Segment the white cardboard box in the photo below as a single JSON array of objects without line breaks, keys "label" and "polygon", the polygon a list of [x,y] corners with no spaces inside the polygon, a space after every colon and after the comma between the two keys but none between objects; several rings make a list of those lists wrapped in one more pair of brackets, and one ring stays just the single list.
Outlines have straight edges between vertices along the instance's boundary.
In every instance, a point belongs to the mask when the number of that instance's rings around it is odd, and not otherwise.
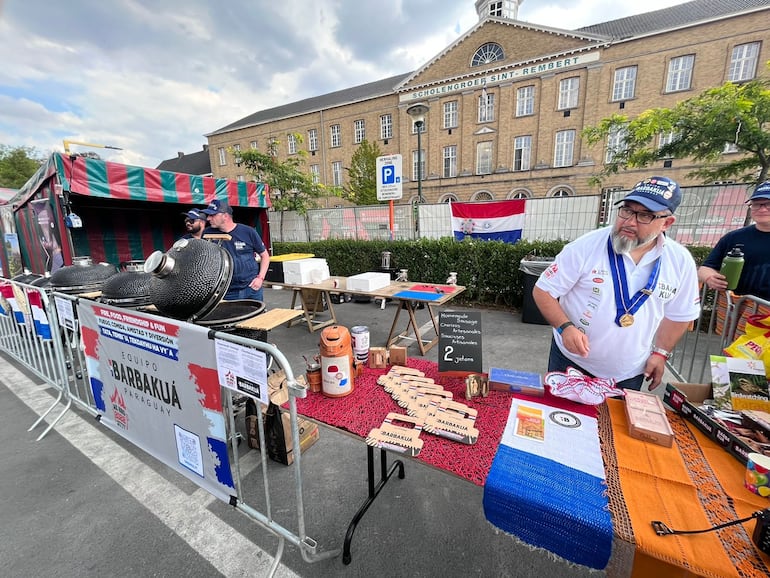
[{"label": "white cardboard box", "polygon": [[386,287],[391,283],[390,273],[370,272],[360,274],[348,277],[346,286],[349,291],[372,291]]},{"label": "white cardboard box", "polygon": [[318,258],[304,258],[306,259],[290,260],[283,262],[284,283],[296,285],[306,285],[320,282],[330,277],[329,268],[326,259]]}]

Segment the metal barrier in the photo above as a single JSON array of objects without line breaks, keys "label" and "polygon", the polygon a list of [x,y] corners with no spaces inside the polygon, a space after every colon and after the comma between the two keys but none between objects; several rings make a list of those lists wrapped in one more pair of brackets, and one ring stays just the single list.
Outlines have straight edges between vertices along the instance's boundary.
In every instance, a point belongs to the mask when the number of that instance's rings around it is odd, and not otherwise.
[{"label": "metal barrier", "polygon": [[701,294],[701,315],[692,325],[674,349],[672,358],[668,363],[668,368],[680,382],[709,383],[711,379],[710,355],[724,355],[723,350],[742,334],[748,317],[755,314],[770,315],[770,302],[753,296],[738,296],[729,291],[714,291],[704,285]]},{"label": "metal barrier", "polygon": [[[128,374],[128,380],[118,384],[118,366],[115,361],[100,361],[109,367],[108,371],[100,370],[89,357],[89,348],[106,347],[99,339],[120,333],[120,319],[167,322],[199,336],[196,344],[211,348],[204,352],[198,346],[193,353],[196,359],[207,356],[219,360],[214,350],[226,343],[262,352],[285,373],[290,417],[295,491],[292,499],[296,515],[296,529],[275,519],[268,466],[268,457],[263,414],[257,410],[260,446],[261,496],[256,491],[255,484],[245,484],[248,473],[242,476],[239,447],[242,437],[236,426],[236,413],[231,389],[209,382],[208,387],[218,389],[217,407],[196,411],[223,422],[226,451],[208,459],[222,466],[226,462],[231,476],[216,474],[232,482],[225,487],[225,493],[210,490],[213,483],[204,481],[205,476],[188,474],[181,459],[164,459],[163,448],[147,448],[147,444],[133,443],[173,469],[183,474],[216,497],[225,501],[278,538],[279,544],[268,576],[273,576],[278,569],[286,541],[298,548],[304,560],[311,563],[338,556],[340,548],[318,553],[318,543],[306,534],[302,465],[296,398],[306,396],[306,389],[296,381],[291,366],[281,351],[274,345],[227,332],[210,330],[181,321],[162,318],[143,312],[102,305],[84,298],[60,293],[50,293],[39,288],[0,279],[0,349],[21,363],[33,373],[58,391],[58,395],[49,409],[31,426],[30,431],[43,421],[56,406],[63,402],[64,407],[37,439],[42,439],[74,403],[130,442],[135,441],[117,426],[116,413],[105,412],[103,391],[98,399],[94,383],[102,384],[106,372],[118,386],[110,398],[113,404],[120,404],[120,387],[127,397],[140,395],[147,396],[147,403],[158,391],[149,389],[147,373],[142,386],[138,369],[129,365],[119,370]],[[89,316],[79,319],[77,314],[81,311],[102,311],[113,315],[95,332],[92,328],[93,320]],[[134,346],[141,335],[137,334],[122,338],[127,347]],[[195,388],[187,388],[184,395],[200,393],[199,382]],[[212,452],[212,438],[204,437],[200,445],[208,443],[208,453]],[[176,444],[181,457],[180,437],[175,421]],[[143,352],[141,345],[128,351]],[[204,368],[204,374],[210,378],[211,370]],[[167,438],[157,444],[169,443]]]}]

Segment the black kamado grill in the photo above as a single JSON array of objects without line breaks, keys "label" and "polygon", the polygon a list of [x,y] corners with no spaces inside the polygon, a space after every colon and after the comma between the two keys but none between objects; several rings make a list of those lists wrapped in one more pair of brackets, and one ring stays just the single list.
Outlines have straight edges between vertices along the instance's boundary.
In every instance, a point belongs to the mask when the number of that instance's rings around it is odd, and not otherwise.
[{"label": "black kamado grill", "polygon": [[59,269],[50,276],[50,286],[53,290],[70,294],[86,293],[100,290],[106,280],[118,273],[117,267],[107,263],[93,263],[90,257],[78,257],[73,260],[73,264]]},{"label": "black kamado grill", "polygon": [[255,338],[236,329],[236,325],[263,312],[266,307],[262,301],[247,299],[228,301],[222,301],[232,278],[233,265],[230,254],[215,243],[198,239],[180,239],[165,253],[157,251],[150,255],[144,265],[144,271],[152,275],[149,284],[151,302],[162,315],[182,319],[217,330],[232,331],[245,337]]},{"label": "black kamado grill", "polygon": [[106,280],[103,285],[101,291],[100,301],[107,304],[121,307],[136,308],[150,305],[152,302],[150,298],[150,286],[151,274],[144,272],[144,261],[131,261],[120,264],[123,270]]}]

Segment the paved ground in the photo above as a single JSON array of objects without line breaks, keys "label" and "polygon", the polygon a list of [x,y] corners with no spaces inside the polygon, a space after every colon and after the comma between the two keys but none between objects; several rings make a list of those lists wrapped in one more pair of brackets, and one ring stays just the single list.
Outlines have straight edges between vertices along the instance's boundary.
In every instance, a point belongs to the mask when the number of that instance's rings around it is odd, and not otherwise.
[{"label": "paved ground", "polygon": [[[8,360],[0,369],[0,494],[0,558],[5,576],[210,576],[266,576],[278,541],[243,516],[99,425],[84,413],[73,409],[42,442],[34,441],[41,429],[26,431],[51,402],[51,392]],[[405,480],[392,479],[356,530],[350,565],[344,566],[340,556],[309,565],[294,546],[287,546],[278,576],[563,576],[604,575],[568,565],[542,551],[532,551],[487,522],[482,512],[482,488],[413,460],[407,460]],[[362,440],[323,426],[320,441],[303,455],[307,532],[324,552],[341,547],[347,525],[366,495],[366,451]],[[551,330],[545,326],[521,323],[520,314],[482,309],[484,370],[494,366],[544,372]],[[382,311],[377,304],[349,302],[336,306],[340,324],[369,326],[372,345],[384,344],[397,305],[389,302]],[[268,338],[282,350],[298,373],[305,367],[302,357],[317,352],[319,334],[300,326],[275,329]],[[280,489],[273,497],[274,517],[281,522],[292,519],[293,469],[270,462],[268,472]],[[239,463],[250,486],[258,489],[262,474],[251,451]],[[266,290],[266,301],[270,307],[287,307],[291,295],[286,291]],[[425,358],[437,361],[435,347]],[[427,320],[426,311],[419,311],[421,323]],[[411,345],[409,355],[416,355],[416,345]]]}]

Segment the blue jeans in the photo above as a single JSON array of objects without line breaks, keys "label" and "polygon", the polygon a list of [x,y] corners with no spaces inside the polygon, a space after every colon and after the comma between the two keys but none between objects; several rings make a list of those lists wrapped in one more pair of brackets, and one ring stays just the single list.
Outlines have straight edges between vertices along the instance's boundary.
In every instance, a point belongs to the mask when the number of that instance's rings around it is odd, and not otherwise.
[{"label": "blue jeans", "polygon": [[[567,372],[567,367],[571,366],[578,370],[582,373],[590,377],[596,377],[578,365],[563,354],[556,343],[555,339],[552,339],[548,364],[548,371]],[[616,385],[619,388],[637,390],[641,390],[644,378],[644,373],[640,375],[617,382]]]},{"label": "blue jeans", "polygon": [[224,298],[225,300],[250,299],[254,299],[263,302],[263,289],[255,290],[248,286],[242,289],[228,290]]}]

